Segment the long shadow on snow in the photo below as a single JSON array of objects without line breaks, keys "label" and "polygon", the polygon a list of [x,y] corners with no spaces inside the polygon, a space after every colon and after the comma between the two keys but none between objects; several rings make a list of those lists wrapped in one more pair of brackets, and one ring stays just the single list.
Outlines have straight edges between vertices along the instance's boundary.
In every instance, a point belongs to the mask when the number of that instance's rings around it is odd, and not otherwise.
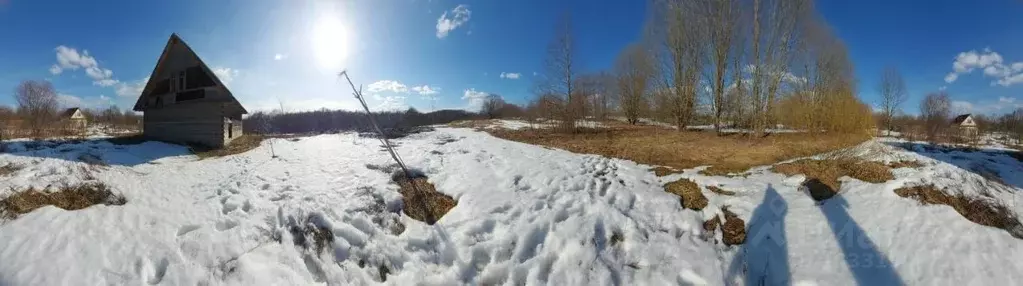
[{"label": "long shadow on snow", "polygon": [[785,231],[785,217],[787,213],[788,204],[771,185],[768,185],[762,202],[753,212],[749,222],[746,242],[742,244],[737,255],[732,261],[726,274],[727,284],[736,277],[745,274],[745,285],[791,285],[791,275],[788,257],[787,241]]},{"label": "long shadow on snow", "polygon": [[858,285],[904,285],[903,281],[893,268],[891,261],[878,248],[859,225],[852,219],[847,211],[849,204],[840,193],[826,200],[819,206],[820,210],[825,216],[832,231],[843,253],[845,261]]},{"label": "long shadow on snow", "polygon": [[0,152],[17,156],[47,158],[81,162],[92,164],[132,166],[149,163],[162,158],[193,154],[187,147],[179,145],[155,141],[148,141],[135,137],[125,138],[72,140],[43,140],[4,142],[4,152]]},{"label": "long shadow on snow", "polygon": [[924,143],[906,142],[886,142],[888,145],[910,151],[940,161],[945,162],[989,179],[994,175],[1003,183],[1018,188],[1023,188],[1023,154],[1016,152],[1005,151],[1001,150],[979,149],[959,148],[943,146],[936,146]]}]

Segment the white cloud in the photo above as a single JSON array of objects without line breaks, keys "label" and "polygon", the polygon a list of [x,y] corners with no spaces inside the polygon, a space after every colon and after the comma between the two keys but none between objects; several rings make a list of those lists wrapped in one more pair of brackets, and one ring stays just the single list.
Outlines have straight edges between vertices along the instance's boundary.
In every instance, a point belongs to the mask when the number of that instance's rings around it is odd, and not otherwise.
[{"label": "white cloud", "polygon": [[475,110],[482,106],[483,100],[490,94],[486,92],[477,91],[473,88],[464,90],[464,95],[463,93],[462,99],[468,101],[468,109]]},{"label": "white cloud", "polygon": [[57,63],[53,65],[49,68],[49,72],[54,75],[58,75],[62,73],[66,70],[73,70],[84,69],[86,74],[92,79],[95,85],[104,86],[111,86],[119,82],[112,78],[113,72],[108,69],[101,68],[95,58],[89,55],[87,49],[80,52],[76,49],[61,45],[55,48]]},{"label": "white cloud", "polygon": [[398,93],[404,93],[408,92],[407,87],[403,84],[397,81],[391,80],[382,80],[375,82],[368,85],[368,92],[373,93],[388,91]]},{"label": "white cloud", "polygon": [[278,53],[274,55],[274,60],[282,60],[287,58],[288,56],[289,55]]},{"label": "white cloud", "polygon": [[387,96],[379,99],[378,100],[382,101],[372,110],[377,111],[400,111],[408,109],[408,105],[405,100],[407,98],[404,96]]},{"label": "white cloud", "polygon": [[1018,62],[1010,64],[1006,64],[1003,57],[999,53],[991,51],[990,49],[984,49],[981,53],[974,50],[966,52],[962,52],[958,55],[953,63],[953,71],[944,78],[947,83],[951,83],[957,80],[959,75],[968,74],[977,69],[981,69],[984,75],[996,79],[990,84],[997,85],[1008,86],[1019,83],[1023,83],[1023,62]]},{"label": "white cloud", "polygon": [[953,83],[958,78],[958,74],[954,72],[947,74],[946,77],[944,79],[946,83]]},{"label": "white cloud", "polygon": [[212,69],[212,70],[219,80],[226,85],[229,85],[234,79],[238,75],[239,71],[235,69],[224,67],[216,67]]},{"label": "white cloud", "polygon": [[[436,36],[441,39],[446,37],[450,31],[452,31],[470,20],[471,12],[466,4],[461,4],[450,11],[446,11],[438,18],[436,26]],[[447,17],[449,12],[451,13],[451,18]]]},{"label": "white cloud", "polygon": [[958,113],[970,113],[993,114],[998,114],[1012,111],[1018,108],[1023,108],[1023,102],[1020,101],[1013,97],[1003,97],[998,98],[997,100],[984,100],[975,102],[961,101],[954,101],[951,103],[952,111]]},{"label": "white cloud", "polygon": [[83,108],[106,108],[110,106],[115,105],[111,98],[104,95],[101,95],[97,97],[91,97],[85,98],[61,93],[57,95],[58,104],[63,108],[70,108],[74,107]]},{"label": "white cloud", "polygon": [[428,85],[424,85],[422,86],[416,86],[412,88],[412,90],[423,96],[430,96],[436,94],[440,91],[440,88],[432,87]]},{"label": "white cloud", "polygon": [[500,74],[500,78],[513,79],[519,79],[521,75],[520,73],[507,73],[503,72]]},{"label": "white cloud", "polygon": [[130,98],[134,97],[136,98],[140,96],[145,86],[149,79],[148,75],[147,77],[137,81],[129,83],[119,83],[115,88],[115,94],[119,97],[125,97]]}]

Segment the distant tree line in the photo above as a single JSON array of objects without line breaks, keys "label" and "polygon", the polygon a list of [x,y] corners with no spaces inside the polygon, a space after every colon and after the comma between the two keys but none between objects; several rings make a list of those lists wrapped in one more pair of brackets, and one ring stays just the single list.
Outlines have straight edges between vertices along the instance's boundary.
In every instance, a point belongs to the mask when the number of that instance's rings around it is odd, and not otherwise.
[{"label": "distant tree line", "polygon": [[[322,109],[314,111],[286,112],[275,111],[271,112],[256,112],[243,119],[243,125],[245,133],[272,134],[308,134],[331,133],[351,131],[364,132],[374,131],[365,112],[342,110],[332,110]],[[382,129],[401,129],[427,125],[450,123],[454,121],[481,118],[479,114],[462,110],[440,110],[427,113],[422,113],[413,108],[403,111],[396,111],[374,112],[373,116]]]}]

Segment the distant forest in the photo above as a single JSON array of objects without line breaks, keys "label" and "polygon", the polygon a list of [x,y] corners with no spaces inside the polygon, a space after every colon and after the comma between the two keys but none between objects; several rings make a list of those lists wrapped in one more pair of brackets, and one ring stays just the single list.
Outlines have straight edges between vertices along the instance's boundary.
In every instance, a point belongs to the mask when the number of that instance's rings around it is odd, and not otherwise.
[{"label": "distant forest", "polygon": [[[323,110],[287,113],[269,112],[256,112],[245,118],[243,122],[245,133],[274,134],[292,134],[329,133],[349,131],[367,132],[373,130],[366,113],[346,110]],[[403,111],[374,112],[373,116],[382,129],[403,129],[418,126],[449,123],[454,121],[479,118],[480,114],[459,110],[440,110],[427,113],[421,113],[413,108]]]}]

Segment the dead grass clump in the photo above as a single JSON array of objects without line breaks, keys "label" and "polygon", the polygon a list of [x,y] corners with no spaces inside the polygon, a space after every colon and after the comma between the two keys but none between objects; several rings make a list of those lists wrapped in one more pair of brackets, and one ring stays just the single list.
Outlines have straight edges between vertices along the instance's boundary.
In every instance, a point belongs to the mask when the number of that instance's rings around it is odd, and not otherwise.
[{"label": "dead grass clump", "polygon": [[776,165],[772,169],[771,171],[789,176],[800,174],[804,175],[808,178],[815,179],[832,190],[836,191],[840,189],[840,184],[838,178],[845,176],[849,176],[866,182],[879,183],[894,179],[888,166],[877,162],[857,160],[855,159],[837,159],[817,160],[805,159],[798,161]]},{"label": "dead grass clump", "polygon": [[744,243],[746,237],[745,224],[743,220],[739,218],[736,214],[728,210],[727,208],[723,208],[722,210],[725,216],[725,222],[722,227],[722,234],[723,242],[727,245],[736,245]]},{"label": "dead grass clump", "polygon": [[485,131],[499,138],[531,144],[562,149],[578,153],[595,154],[616,158],[621,158],[649,165],[672,167],[679,170],[708,165],[713,165],[702,173],[715,175],[742,172],[752,167],[769,164],[789,159],[808,156],[853,146],[869,138],[864,136],[832,134],[817,135],[803,134],[772,134],[766,137],[754,138],[739,135],[727,136],[719,136],[711,132],[671,130],[656,126],[639,126],[610,122],[605,122],[608,128],[571,132],[557,132],[553,130],[528,129],[514,130],[494,129]]},{"label": "dead grass clump", "polygon": [[19,215],[28,213],[43,206],[52,205],[65,210],[76,210],[83,209],[96,204],[115,205],[123,205],[127,202],[123,196],[114,194],[107,185],[97,182],[90,182],[77,185],[69,185],[63,186],[53,191],[39,190],[32,188],[22,191],[18,191],[4,199],[0,200],[0,217],[13,219]]},{"label": "dead grass clump", "polygon": [[887,164],[888,167],[893,169],[900,168],[919,168],[924,166],[923,164],[917,161],[911,160],[904,160],[900,161],[897,161],[891,162]]},{"label": "dead grass clump", "polygon": [[712,192],[721,195],[734,196],[736,193],[732,191],[728,191],[718,187],[714,186],[706,186],[707,189]]},{"label": "dead grass clump", "polygon": [[10,163],[8,163],[0,167],[0,176],[5,176],[10,175],[24,168],[24,166],[20,164]]},{"label": "dead grass clump", "polygon": [[665,176],[673,174],[682,173],[683,171],[676,170],[669,167],[659,166],[652,169],[656,176],[661,177],[661,176]]},{"label": "dead grass clump", "polygon": [[1005,206],[987,202],[977,199],[967,197],[960,194],[954,195],[950,195],[932,185],[922,185],[899,188],[895,190],[895,193],[902,197],[911,198],[916,200],[925,205],[934,204],[940,204],[950,206],[967,219],[978,224],[999,228],[1005,230],[1018,239],[1023,239],[1023,226],[1012,212]]},{"label": "dead grass clump", "polygon": [[720,224],[720,219],[718,216],[714,216],[712,219],[705,221],[704,222],[702,226],[705,231],[709,233],[712,233],[717,230],[721,223]]},{"label": "dead grass clump", "polygon": [[693,210],[701,210],[708,205],[708,199],[703,195],[699,186],[693,181],[686,179],[680,179],[680,180],[666,184],[665,187],[665,191],[679,196],[681,204],[685,208]]},{"label": "dead grass clump", "polygon": [[226,146],[215,148],[199,145],[189,146],[193,153],[201,159],[220,157],[243,153],[251,150],[259,146],[264,139],[264,137],[260,135],[247,134],[233,140]]},{"label": "dead grass clump", "polygon": [[400,173],[391,178],[400,186],[399,191],[403,197],[405,213],[410,217],[416,220],[432,225],[454,207],[457,203],[453,198],[437,191],[433,184],[429,183],[425,176],[415,176],[410,180]]},{"label": "dead grass clump", "polygon": [[[287,231],[291,234],[294,244],[299,247],[306,250],[313,249],[317,253],[322,253],[327,247],[332,245],[334,238],[332,231],[323,218],[317,215],[309,215],[302,221],[298,221],[291,217],[287,225]],[[279,237],[274,239],[279,241]]]}]

